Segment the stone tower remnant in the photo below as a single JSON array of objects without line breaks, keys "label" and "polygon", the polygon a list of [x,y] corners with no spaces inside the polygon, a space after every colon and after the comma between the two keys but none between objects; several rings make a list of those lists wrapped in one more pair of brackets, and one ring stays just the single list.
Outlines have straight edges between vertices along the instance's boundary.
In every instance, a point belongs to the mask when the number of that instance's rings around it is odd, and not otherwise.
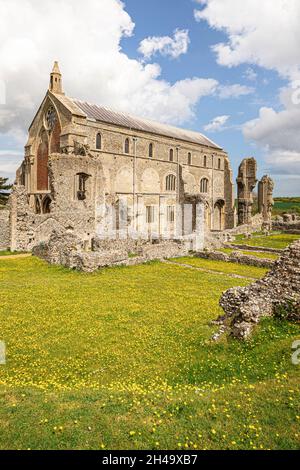
[{"label": "stone tower remnant", "polygon": [[260,214],[262,214],[263,220],[263,228],[271,231],[272,225],[272,209],[274,205],[273,194],[274,186],[274,182],[269,176],[265,175],[259,183],[258,188],[258,209]]},{"label": "stone tower remnant", "polygon": [[253,191],[257,183],[257,161],[253,158],[245,158],[242,162],[239,168],[238,176],[237,180],[238,192],[238,225],[247,225],[251,224],[252,215],[253,199]]}]

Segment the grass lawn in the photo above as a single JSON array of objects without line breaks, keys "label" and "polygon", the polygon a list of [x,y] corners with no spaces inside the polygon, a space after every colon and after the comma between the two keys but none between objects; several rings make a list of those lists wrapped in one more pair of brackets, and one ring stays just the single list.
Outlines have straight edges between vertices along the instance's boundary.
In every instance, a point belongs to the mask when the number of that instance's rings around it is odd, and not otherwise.
[{"label": "grass lawn", "polygon": [[[247,255],[254,256],[258,258],[266,259],[277,260],[279,257],[279,255],[273,253],[265,252],[261,252],[249,251],[239,250],[242,254]],[[216,251],[224,252],[222,253],[230,254],[237,250],[226,248],[222,248],[224,249],[219,249]]]},{"label": "grass lawn", "polygon": [[300,237],[299,235],[294,235],[281,233],[281,234],[277,233],[269,236],[255,236],[251,239],[247,239],[242,235],[237,236],[235,243],[240,244],[251,246],[255,246],[262,247],[278,249],[284,249],[290,244],[295,241],[299,239]]},{"label": "grass lawn", "polygon": [[9,250],[3,250],[5,251],[0,251],[0,256],[7,256],[12,255],[11,251]]},{"label": "grass lawn", "polygon": [[[0,448],[25,449],[300,449],[300,411],[299,368],[291,363],[291,343],[300,337],[300,327],[286,322],[279,323],[269,319],[264,321],[251,342],[244,344],[230,340],[215,344],[209,340],[217,328],[209,325],[221,312],[218,303],[221,293],[230,287],[246,285],[247,281],[162,263],[153,263],[137,267],[107,269],[90,276],[52,266],[34,258],[10,259],[1,258],[0,263],[0,339],[6,342],[8,364],[0,366]],[[246,267],[234,265],[244,275]]]},{"label": "grass lawn", "polygon": [[240,265],[236,263],[221,261],[208,260],[195,257],[184,257],[182,258],[178,258],[171,260],[175,262],[181,263],[195,267],[211,270],[213,271],[231,274],[235,274],[251,278],[257,279],[261,278],[266,274],[268,270],[264,268],[250,266],[244,265]]}]

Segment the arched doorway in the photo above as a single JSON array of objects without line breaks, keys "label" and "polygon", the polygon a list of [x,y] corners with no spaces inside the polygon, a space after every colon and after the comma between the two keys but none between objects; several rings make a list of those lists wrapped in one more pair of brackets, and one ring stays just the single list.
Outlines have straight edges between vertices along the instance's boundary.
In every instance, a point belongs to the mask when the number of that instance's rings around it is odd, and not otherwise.
[{"label": "arched doorway", "polygon": [[48,196],[47,196],[43,199],[42,208],[42,213],[44,214],[48,214],[52,211],[50,211],[50,206],[52,201],[50,197]]},{"label": "arched doorway", "polygon": [[224,210],[225,202],[222,200],[220,200],[216,202],[214,206],[214,230],[219,231],[225,230],[224,229]]},{"label": "arched doorway", "polygon": [[37,191],[44,191],[48,190],[48,141],[46,133],[44,131],[41,137],[41,142],[38,148],[37,155]]}]

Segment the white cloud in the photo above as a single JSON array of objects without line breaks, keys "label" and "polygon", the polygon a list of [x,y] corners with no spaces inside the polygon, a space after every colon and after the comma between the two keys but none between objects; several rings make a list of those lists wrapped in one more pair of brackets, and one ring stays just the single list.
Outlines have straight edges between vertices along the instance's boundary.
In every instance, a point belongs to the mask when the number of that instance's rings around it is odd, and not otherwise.
[{"label": "white cloud", "polygon": [[254,64],[277,71],[281,76],[294,79],[300,76],[299,46],[300,38],[299,20],[300,16],[300,0],[245,0],[241,1],[231,0],[198,0],[203,9],[195,11],[195,17],[197,21],[205,20],[212,27],[226,33],[229,41],[214,45],[214,49],[219,64],[230,67],[245,63]]},{"label": "white cloud", "polygon": [[164,56],[168,56],[172,58],[177,58],[181,55],[187,53],[189,44],[190,43],[189,34],[188,30],[184,30],[176,29],[174,32],[173,38],[168,36],[155,37],[155,36],[146,38],[141,42],[139,47],[139,51],[146,59],[150,59],[150,58],[158,53]]},{"label": "white cloud", "polygon": [[272,173],[289,174],[300,174],[300,103],[297,105],[295,90],[285,88],[281,91],[280,100],[283,109],[280,111],[276,111],[272,108],[261,107],[258,119],[245,123],[243,130],[246,139],[253,141],[260,146],[265,149],[266,161],[272,168]]},{"label": "white cloud", "polygon": [[204,130],[207,132],[219,132],[223,130],[225,130],[225,125],[229,119],[231,117],[228,115],[224,115],[222,116],[218,116],[214,118],[211,122],[204,127]]},{"label": "white cloud", "polygon": [[249,67],[248,67],[244,75],[244,78],[247,80],[255,82],[257,80],[258,76],[258,75],[253,68]]},{"label": "white cloud", "polygon": [[[50,73],[54,60],[58,60],[63,74],[64,89],[67,95],[171,123],[180,124],[193,118],[195,106],[203,96],[214,93],[218,83],[214,80],[194,78],[171,83],[161,78],[161,70],[158,64],[144,64],[142,61],[131,59],[122,51],[121,44],[122,38],[133,35],[134,25],[121,0],[56,0],[54,8],[52,0],[39,1],[35,0],[0,0],[0,83],[5,83],[6,103],[0,107],[0,134],[15,133],[19,135],[27,129],[48,87]],[[180,49],[180,30],[173,38],[178,40],[178,48],[173,48],[173,54],[177,54]]]},{"label": "white cloud", "polygon": [[[244,0],[240,2],[233,0],[198,0],[203,9],[195,11],[195,17],[197,21],[205,20],[212,27],[228,35],[228,40],[213,46],[219,64],[224,66],[231,67],[243,64],[256,65],[276,72],[292,84],[300,78],[300,57],[299,53],[300,33],[299,23],[300,13],[300,0]],[[297,90],[285,88],[280,94],[281,111],[268,107],[261,107],[258,118],[246,123],[243,128],[244,137],[264,149],[265,162],[272,174],[291,175],[300,174],[300,82]],[[250,66],[244,77],[254,81],[257,77]]]},{"label": "white cloud", "polygon": [[242,96],[248,95],[254,92],[254,88],[238,84],[233,84],[235,85],[220,86],[218,92],[220,99],[238,98]]}]

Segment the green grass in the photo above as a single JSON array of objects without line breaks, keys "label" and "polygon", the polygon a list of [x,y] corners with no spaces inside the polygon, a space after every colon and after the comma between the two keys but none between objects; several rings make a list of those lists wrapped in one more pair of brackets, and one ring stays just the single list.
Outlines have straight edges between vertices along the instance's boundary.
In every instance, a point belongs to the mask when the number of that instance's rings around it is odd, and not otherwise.
[{"label": "green grass", "polygon": [[[6,340],[8,364],[0,366],[0,448],[21,449],[235,449],[299,449],[300,420],[299,368],[291,364],[291,343],[300,336],[299,326],[269,319],[264,321],[251,342],[244,344],[230,340],[216,344],[209,341],[216,328],[209,323],[222,312],[218,305],[221,293],[228,288],[247,284],[246,280],[211,274],[179,266],[156,263],[127,268],[112,268],[90,275],[86,275],[52,266],[34,258],[6,260],[0,259],[0,339]],[[244,275],[246,267],[234,265]]]},{"label": "green grass", "polygon": [[273,210],[273,215],[281,215],[284,213],[293,213],[300,214],[300,199],[299,197],[296,197],[292,198],[275,198],[274,202],[275,202]]},{"label": "green grass", "polygon": [[277,233],[269,236],[263,236],[255,235],[252,239],[247,239],[241,235],[237,236],[235,243],[240,244],[251,246],[270,248],[279,249],[279,250],[284,249],[290,244],[299,239],[300,239],[300,235],[294,235],[281,233]]},{"label": "green grass", "polygon": [[230,254],[234,252],[235,251],[240,251],[242,254],[250,256],[254,256],[258,258],[265,259],[277,260],[279,256],[279,255],[273,253],[265,252],[246,251],[244,250],[236,250],[228,248],[222,248],[224,249],[220,249],[216,250],[224,253],[229,254]]},{"label": "green grass", "polygon": [[26,254],[29,252],[12,252],[9,250],[2,250],[4,251],[0,251],[0,257],[5,256],[14,256]]},{"label": "green grass", "polygon": [[186,264],[191,266],[223,273],[240,275],[246,277],[258,279],[262,277],[267,273],[267,269],[252,266],[240,265],[236,263],[221,261],[208,260],[195,257],[184,257],[182,258],[178,258],[171,260],[175,262]]},{"label": "green grass", "polygon": [[0,251],[0,256],[7,256],[12,255],[11,251],[9,250],[3,250],[5,251]]}]

